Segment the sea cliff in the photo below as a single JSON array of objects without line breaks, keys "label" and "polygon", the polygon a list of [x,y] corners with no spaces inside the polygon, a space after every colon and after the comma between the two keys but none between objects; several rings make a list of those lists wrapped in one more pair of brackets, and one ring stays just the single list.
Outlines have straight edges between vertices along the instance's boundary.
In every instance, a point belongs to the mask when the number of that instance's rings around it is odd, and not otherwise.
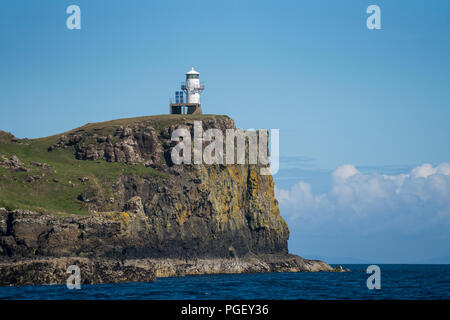
[{"label": "sea cliff", "polygon": [[[274,194],[274,184],[271,175],[260,175],[260,166],[252,164],[234,165],[175,165],[169,156],[176,143],[170,139],[174,130],[182,126],[193,133],[195,121],[201,121],[203,130],[214,128],[224,132],[235,127],[233,120],[227,116],[199,115],[191,116],[171,115],[123,119],[101,123],[89,124],[62,134],[40,139],[18,139],[7,133],[0,133],[0,208],[0,260],[1,284],[45,283],[49,281],[61,282],[63,277],[50,278],[38,275],[23,277],[24,272],[30,274],[38,262],[48,270],[62,270],[61,266],[77,259],[88,270],[86,274],[102,273],[91,270],[107,270],[102,277],[87,276],[86,282],[115,282],[110,274],[118,273],[117,281],[148,281],[152,278],[141,275],[168,276],[194,274],[287,271],[332,271],[331,267],[325,263],[289,255],[287,244],[290,230],[281,216]],[[133,271],[136,276],[119,276],[124,269]]]}]

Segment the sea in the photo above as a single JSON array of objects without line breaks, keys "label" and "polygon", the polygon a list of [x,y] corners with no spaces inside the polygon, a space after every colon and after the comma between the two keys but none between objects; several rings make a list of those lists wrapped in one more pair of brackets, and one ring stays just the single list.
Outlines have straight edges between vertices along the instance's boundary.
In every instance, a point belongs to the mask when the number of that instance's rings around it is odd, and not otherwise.
[{"label": "sea", "polygon": [[429,300],[450,299],[450,265],[379,264],[381,289],[367,289],[367,279],[371,274],[366,273],[368,265],[356,264],[346,264],[342,266],[352,270],[348,272],[336,273],[327,272],[307,273],[308,272],[286,273],[228,274],[159,278],[155,282],[147,283],[136,283],[81,285],[81,289],[68,289],[66,285],[50,285],[10,287],[0,287],[0,299],[63,300],[71,299],[92,300],[126,299],[141,300],[207,300],[286,299],[292,300],[300,299],[315,300],[354,299],[358,300],[375,299],[398,299]]}]

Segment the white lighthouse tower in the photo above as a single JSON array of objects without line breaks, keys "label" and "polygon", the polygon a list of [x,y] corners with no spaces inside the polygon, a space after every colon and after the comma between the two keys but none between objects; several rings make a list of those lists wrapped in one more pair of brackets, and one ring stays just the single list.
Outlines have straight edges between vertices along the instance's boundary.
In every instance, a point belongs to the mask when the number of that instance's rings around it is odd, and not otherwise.
[{"label": "white lighthouse tower", "polygon": [[181,89],[185,92],[186,96],[186,103],[189,104],[200,104],[200,94],[204,89],[204,84],[201,84],[199,80],[199,72],[195,71],[193,67],[192,68],[192,69],[186,73],[186,79],[185,83],[181,85]]},{"label": "white lighthouse tower", "polygon": [[[181,88],[182,92],[178,91],[176,93],[176,103],[170,103],[170,114],[202,114],[200,99],[200,94],[204,89],[205,87],[203,83],[200,83],[199,76],[199,72],[195,71],[192,66],[192,69],[186,73],[186,78],[185,82],[181,84]],[[184,103],[183,95],[183,91],[186,96],[186,100]]]}]

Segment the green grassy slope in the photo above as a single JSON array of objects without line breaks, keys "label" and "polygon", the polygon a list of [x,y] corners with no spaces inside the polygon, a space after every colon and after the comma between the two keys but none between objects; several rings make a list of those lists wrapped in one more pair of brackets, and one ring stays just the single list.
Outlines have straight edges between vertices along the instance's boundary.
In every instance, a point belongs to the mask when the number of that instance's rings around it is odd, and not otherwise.
[{"label": "green grassy slope", "polygon": [[[9,157],[16,155],[30,171],[26,172],[14,172],[0,166],[0,206],[11,210],[19,208],[64,215],[69,214],[87,215],[88,211],[81,201],[77,199],[78,195],[91,189],[95,189],[102,193],[103,198],[107,198],[112,191],[112,185],[123,174],[145,176],[162,176],[163,174],[152,168],[146,167],[142,164],[128,165],[121,163],[109,163],[105,161],[85,161],[75,159],[74,148],[58,149],[49,152],[48,147],[57,142],[61,134],[49,137],[37,139],[19,139],[16,143],[11,142],[11,135],[1,131],[0,136],[0,154]],[[65,133],[76,131],[93,132],[106,135],[114,132],[118,126],[126,125],[136,122],[145,122],[157,129],[161,129],[181,122],[188,118],[190,120],[200,120],[209,119],[221,116],[205,115],[188,116],[184,115],[162,115],[156,116],[122,119],[99,123],[91,123]],[[30,165],[31,161],[49,164],[52,174],[45,174],[42,167],[35,167]],[[39,176],[40,179],[29,182],[25,181],[27,176]],[[89,182],[82,183],[78,178],[87,177]]]}]

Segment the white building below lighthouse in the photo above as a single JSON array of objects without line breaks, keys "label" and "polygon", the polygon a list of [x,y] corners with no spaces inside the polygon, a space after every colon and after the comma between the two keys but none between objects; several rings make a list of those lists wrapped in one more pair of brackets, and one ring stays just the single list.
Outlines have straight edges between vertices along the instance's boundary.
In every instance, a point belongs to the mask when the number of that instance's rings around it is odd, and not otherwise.
[{"label": "white building below lighthouse", "polygon": [[[181,91],[178,91],[174,94],[176,99],[175,103],[170,103],[170,114],[202,114],[200,99],[200,94],[204,89],[205,87],[203,83],[200,83],[199,74],[192,66],[192,69],[186,73],[186,78],[185,82],[181,84]],[[184,102],[183,92],[186,96],[186,102]]]}]

